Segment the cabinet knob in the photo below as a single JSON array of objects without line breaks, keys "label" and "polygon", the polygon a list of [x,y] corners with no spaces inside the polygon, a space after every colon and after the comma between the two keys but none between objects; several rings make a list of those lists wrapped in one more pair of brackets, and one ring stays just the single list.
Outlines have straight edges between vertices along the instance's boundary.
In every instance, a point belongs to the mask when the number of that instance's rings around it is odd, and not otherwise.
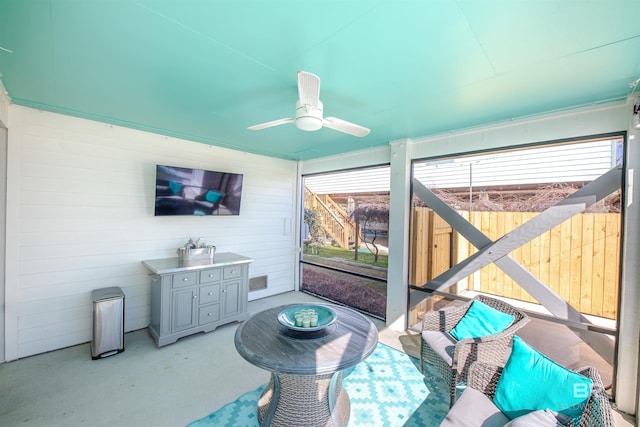
[{"label": "cabinet knob", "polygon": [[208,295],[211,296],[213,295],[213,292],[209,292]]},{"label": "cabinet knob", "polygon": [[214,275],[213,274],[209,274],[209,276],[211,279]]},{"label": "cabinet knob", "polygon": [[188,277],[187,279],[186,277],[182,279],[185,283],[186,282],[188,281]]},{"label": "cabinet knob", "polygon": [[197,299],[197,295],[193,295],[193,299]]},{"label": "cabinet knob", "polygon": [[210,312],[206,315],[210,316],[214,315]]},{"label": "cabinet knob", "polygon": [[223,293],[226,293],[227,291],[227,289],[223,289]]},{"label": "cabinet knob", "polygon": [[235,270],[231,270],[231,274],[235,274]]}]

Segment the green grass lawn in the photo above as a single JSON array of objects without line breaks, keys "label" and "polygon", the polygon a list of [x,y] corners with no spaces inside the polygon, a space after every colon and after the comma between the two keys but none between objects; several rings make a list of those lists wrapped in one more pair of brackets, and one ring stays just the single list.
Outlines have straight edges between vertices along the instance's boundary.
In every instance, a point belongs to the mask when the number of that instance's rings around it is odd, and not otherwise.
[{"label": "green grass lawn", "polygon": [[[339,258],[347,261],[376,266],[377,267],[388,268],[388,255],[379,255],[377,263],[374,260],[374,254],[367,251],[365,252],[359,252],[357,262],[355,259],[355,253],[354,251],[331,246],[320,246],[317,254],[312,254],[324,258]],[[311,254],[310,250],[305,250],[304,254]]]}]

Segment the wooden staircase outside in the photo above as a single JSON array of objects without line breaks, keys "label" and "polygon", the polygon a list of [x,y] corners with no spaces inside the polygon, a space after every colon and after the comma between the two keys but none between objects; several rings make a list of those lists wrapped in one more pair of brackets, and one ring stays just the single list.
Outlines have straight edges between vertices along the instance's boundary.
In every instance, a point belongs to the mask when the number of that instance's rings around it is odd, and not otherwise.
[{"label": "wooden staircase outside", "polygon": [[317,194],[305,187],[304,205],[305,209],[315,210],[318,223],[337,244],[341,248],[349,249],[351,244],[356,241],[356,224],[349,216],[330,196]]}]

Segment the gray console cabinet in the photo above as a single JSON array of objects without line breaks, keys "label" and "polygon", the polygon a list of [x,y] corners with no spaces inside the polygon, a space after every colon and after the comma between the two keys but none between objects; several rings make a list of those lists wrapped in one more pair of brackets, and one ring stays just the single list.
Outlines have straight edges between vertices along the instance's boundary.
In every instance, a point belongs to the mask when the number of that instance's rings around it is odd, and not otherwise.
[{"label": "gray console cabinet", "polygon": [[173,343],[182,337],[201,332],[209,332],[224,324],[236,321],[244,321],[249,317],[247,309],[248,293],[248,267],[252,259],[230,253],[216,254],[214,261],[193,261],[189,263],[181,262],[176,258],[142,261],[151,272],[151,311],[149,331],[159,347]]}]

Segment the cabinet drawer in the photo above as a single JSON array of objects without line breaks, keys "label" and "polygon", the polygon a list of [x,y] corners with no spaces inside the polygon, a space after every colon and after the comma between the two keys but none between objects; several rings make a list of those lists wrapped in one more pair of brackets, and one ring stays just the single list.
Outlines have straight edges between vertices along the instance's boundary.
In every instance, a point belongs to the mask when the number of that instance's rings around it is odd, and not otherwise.
[{"label": "cabinet drawer", "polygon": [[200,283],[203,284],[218,281],[221,279],[221,269],[217,268],[219,269],[212,269],[204,270],[200,272]]},{"label": "cabinet drawer", "polygon": [[181,273],[175,273],[173,276],[173,288],[175,288],[195,285],[197,282],[197,272],[185,272]]},{"label": "cabinet drawer", "polygon": [[201,305],[219,301],[220,299],[220,290],[221,284],[214,284],[216,285],[201,286],[199,289],[199,301]]},{"label": "cabinet drawer", "polygon": [[220,319],[220,304],[212,304],[207,306],[203,306],[199,308],[199,319],[198,324],[201,325],[217,321]]},{"label": "cabinet drawer", "polygon": [[223,276],[224,280],[240,277],[242,272],[242,267],[240,266],[227,266],[229,267],[224,267],[223,272]]}]

